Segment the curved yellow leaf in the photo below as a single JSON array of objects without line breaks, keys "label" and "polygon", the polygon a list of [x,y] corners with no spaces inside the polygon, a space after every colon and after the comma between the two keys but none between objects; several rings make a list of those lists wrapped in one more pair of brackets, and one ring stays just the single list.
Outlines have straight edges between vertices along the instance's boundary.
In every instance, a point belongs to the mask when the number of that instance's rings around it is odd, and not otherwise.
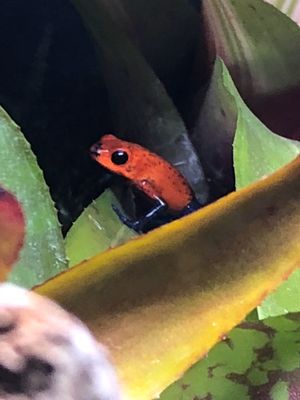
[{"label": "curved yellow leaf", "polygon": [[239,322],[272,290],[300,264],[300,156],[294,162],[267,178],[235,193],[229,195],[201,210],[93,258],[54,278],[36,289],[40,293],[51,297],[82,319],[90,328],[96,337],[109,348],[116,366],[126,399],[146,400],[155,397],[169,384],[178,378],[188,367],[206,354],[210,348]]}]

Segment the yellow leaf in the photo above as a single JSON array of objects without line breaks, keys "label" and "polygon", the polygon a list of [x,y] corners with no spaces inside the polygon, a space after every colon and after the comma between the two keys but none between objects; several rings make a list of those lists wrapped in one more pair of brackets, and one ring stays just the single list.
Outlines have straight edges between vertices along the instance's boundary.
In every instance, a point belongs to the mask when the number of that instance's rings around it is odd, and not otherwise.
[{"label": "yellow leaf", "polygon": [[164,226],[126,244],[95,257],[59,275],[35,290],[54,299],[68,310],[74,313],[86,323],[97,338],[109,348],[124,391],[125,399],[148,400],[158,396],[165,387],[178,378],[189,367],[208,352],[210,348],[247,315],[272,290],[300,264],[300,156],[295,161],[271,176],[235,193],[231,194],[193,214]]}]

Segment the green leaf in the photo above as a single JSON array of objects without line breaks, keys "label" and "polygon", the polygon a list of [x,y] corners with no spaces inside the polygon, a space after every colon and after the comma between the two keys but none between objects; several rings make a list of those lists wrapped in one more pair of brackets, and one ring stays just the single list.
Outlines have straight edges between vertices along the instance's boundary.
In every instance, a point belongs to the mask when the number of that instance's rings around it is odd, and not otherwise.
[{"label": "green leaf", "polygon": [[300,142],[284,138],[273,133],[260,122],[249,110],[249,109],[240,102],[239,109],[236,132],[234,142],[234,164],[236,183],[236,188],[239,189],[247,185],[272,173],[295,158],[300,152]]},{"label": "green leaf", "polygon": [[211,350],[206,358],[198,363],[185,374],[181,379],[171,386],[160,396],[160,400],[198,400],[202,399],[219,400],[237,399],[242,400],[286,400],[300,397],[300,387],[298,383],[300,378],[300,363],[299,356],[300,346],[299,342],[300,314],[295,314],[290,317],[280,317],[267,319],[263,322],[245,322],[231,332],[229,336]]},{"label": "green leaf", "polygon": [[74,223],[68,233],[65,241],[66,247],[66,253],[69,260],[70,266],[74,265],[104,251],[117,246],[138,235],[120,222],[112,208],[112,204],[120,207],[116,198],[110,190],[107,190],[88,206]]},{"label": "green leaf", "polygon": [[25,245],[21,252],[20,258],[10,275],[9,280],[18,284],[29,288],[49,278],[66,269],[66,262],[63,241],[54,206],[40,170],[29,146],[19,128],[0,106],[0,182],[17,197],[24,211],[26,222],[26,232]]},{"label": "green leaf", "polygon": [[138,143],[150,149],[178,167],[190,183],[201,202],[206,202],[208,192],[201,165],[194,148],[189,139],[185,125],[164,87],[140,52],[121,27],[114,23],[104,0],[71,0],[81,15],[85,24],[93,36],[99,56],[101,70],[106,84],[112,113],[114,118],[115,130],[121,138]]}]

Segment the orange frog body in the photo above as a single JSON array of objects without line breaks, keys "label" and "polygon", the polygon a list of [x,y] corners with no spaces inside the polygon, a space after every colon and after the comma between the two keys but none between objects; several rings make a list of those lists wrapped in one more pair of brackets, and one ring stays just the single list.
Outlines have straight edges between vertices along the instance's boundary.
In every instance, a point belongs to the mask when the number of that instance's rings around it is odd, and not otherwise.
[{"label": "orange frog body", "polygon": [[90,151],[93,158],[101,165],[109,170],[126,178],[156,203],[155,207],[141,219],[137,221],[132,221],[122,215],[120,211],[114,208],[121,220],[128,226],[140,232],[148,222],[163,211],[168,211],[179,216],[187,214],[200,207],[191,188],[180,172],[168,162],[159,156],[137,144],[121,140],[111,134],[107,134],[91,147]]}]

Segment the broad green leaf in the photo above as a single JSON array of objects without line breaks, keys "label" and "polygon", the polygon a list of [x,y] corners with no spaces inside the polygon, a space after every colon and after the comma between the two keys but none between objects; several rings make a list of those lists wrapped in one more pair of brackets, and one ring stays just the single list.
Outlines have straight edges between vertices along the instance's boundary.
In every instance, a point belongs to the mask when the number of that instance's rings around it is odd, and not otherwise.
[{"label": "broad green leaf", "polygon": [[247,185],[272,173],[295,158],[300,152],[300,142],[284,138],[273,133],[264,126],[249,110],[241,101],[239,109],[236,131],[234,142],[234,165],[236,188],[239,189]]},{"label": "broad green leaf", "polygon": [[19,128],[0,106],[0,181],[3,186],[13,193],[21,204],[24,212],[26,223],[26,234],[24,246],[21,252],[20,258],[8,279],[24,287],[31,287],[46,280],[66,268],[66,262],[63,241],[55,210],[42,174],[32,153],[29,145],[26,141]]},{"label": "broad green leaf", "polygon": [[159,395],[164,388],[177,379],[187,369],[209,351],[211,347],[236,325],[292,272],[300,265],[300,156],[295,161],[267,178],[229,195],[194,213],[150,232],[78,265],[50,280],[35,290],[54,299],[85,322],[100,342],[104,343],[109,349],[124,391],[124,399],[150,400]]},{"label": "broad green leaf", "polygon": [[25,233],[25,223],[23,213],[20,205],[14,196],[1,187],[0,188],[0,281],[5,280],[8,274],[19,255],[21,249],[23,245]]},{"label": "broad green leaf", "polygon": [[262,0],[202,0],[202,7],[204,22],[208,37],[208,45],[210,52],[222,58],[228,68],[239,91],[249,107],[270,129],[291,138],[300,138],[300,115],[298,111],[298,106],[300,99],[300,28],[291,20],[275,8]]},{"label": "broad green leaf", "polygon": [[299,342],[300,314],[295,314],[288,317],[280,317],[267,319],[263,322],[245,322],[233,330],[228,337],[209,352],[208,356],[192,368],[177,382],[171,386],[160,396],[160,400],[192,400],[199,399],[222,400],[234,399],[243,400],[281,400],[298,399],[300,395],[300,361],[299,356],[300,346]]},{"label": "broad green leaf", "polygon": [[201,202],[205,202],[207,198],[207,187],[199,160],[188,136],[186,128],[172,101],[168,96],[164,87],[145,60],[138,49],[132,42],[124,31],[114,21],[111,17],[104,0],[72,0],[72,2],[81,15],[85,24],[93,36],[99,56],[101,70],[105,81],[115,124],[114,128],[120,137],[140,144],[157,153],[178,167],[187,178]]},{"label": "broad green leaf", "polygon": [[119,220],[112,208],[112,204],[120,207],[116,198],[110,190],[107,190],[88,206],[74,223],[69,231],[65,240],[66,248],[66,253],[69,260],[69,265],[72,266],[77,264],[82,261],[111,248],[115,247],[136,236],[135,232],[128,228],[123,224]]}]

